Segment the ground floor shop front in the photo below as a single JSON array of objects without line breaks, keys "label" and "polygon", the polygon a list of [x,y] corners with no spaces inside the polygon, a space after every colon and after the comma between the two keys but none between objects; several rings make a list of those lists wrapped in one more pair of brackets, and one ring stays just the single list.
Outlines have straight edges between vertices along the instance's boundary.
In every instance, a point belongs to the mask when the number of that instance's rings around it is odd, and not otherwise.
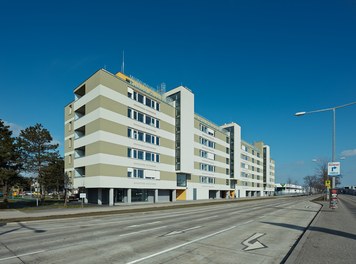
[{"label": "ground floor shop front", "polygon": [[85,202],[88,203],[102,205],[109,205],[111,206],[125,203],[148,202],[146,203],[173,202],[179,200],[190,200],[213,199],[224,199],[235,198],[235,192],[230,190],[213,190],[197,188],[173,189],[158,189],[112,188],[80,188],[79,193],[85,193]]}]

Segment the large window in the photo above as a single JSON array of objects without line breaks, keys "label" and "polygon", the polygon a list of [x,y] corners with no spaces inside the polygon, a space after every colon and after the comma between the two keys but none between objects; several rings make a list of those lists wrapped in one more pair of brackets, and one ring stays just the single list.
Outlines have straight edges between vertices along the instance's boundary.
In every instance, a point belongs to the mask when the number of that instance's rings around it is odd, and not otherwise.
[{"label": "large window", "polygon": [[159,154],[146,151],[136,149],[128,148],[128,157],[131,158],[148,161],[155,162],[159,162]]},{"label": "large window", "polygon": [[213,160],[215,160],[215,154],[202,150],[200,150],[200,155],[201,157]]},{"label": "large window", "polygon": [[149,170],[138,168],[128,168],[127,171],[127,176],[130,178],[150,179],[160,179],[160,173],[159,171]]},{"label": "large window", "polygon": [[215,142],[213,142],[205,138],[201,137],[200,138],[200,142],[202,145],[207,146],[211,148],[215,148]]},{"label": "large window", "polygon": [[215,166],[209,164],[201,163],[200,165],[200,169],[204,171],[215,172]]},{"label": "large window", "polygon": [[137,140],[148,143],[158,145],[160,144],[159,137],[137,130],[136,130],[132,128],[128,128],[128,137]]},{"label": "large window", "polygon": [[136,120],[140,122],[145,123],[149,125],[154,127],[159,128],[160,126],[159,120],[150,116],[137,111],[130,108],[128,108],[128,117],[132,119]]},{"label": "large window", "polygon": [[212,136],[215,136],[215,131],[212,129],[206,126],[207,125],[200,124],[200,130],[205,133]]},{"label": "large window", "polygon": [[187,175],[185,174],[179,174],[181,173],[177,174],[177,186],[180,187],[186,187],[187,185]]},{"label": "large window", "polygon": [[200,176],[200,183],[215,184],[215,178],[213,177],[204,176]]},{"label": "large window", "polygon": [[128,97],[132,99],[158,111],[160,111],[160,104],[154,100],[138,92],[133,90],[132,88],[128,87]]}]

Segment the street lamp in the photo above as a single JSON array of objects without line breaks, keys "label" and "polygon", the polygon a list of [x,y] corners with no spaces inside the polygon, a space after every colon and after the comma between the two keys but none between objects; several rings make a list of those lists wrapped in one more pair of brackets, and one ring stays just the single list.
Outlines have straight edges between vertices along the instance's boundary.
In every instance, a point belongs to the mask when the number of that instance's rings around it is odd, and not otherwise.
[{"label": "street lamp", "polygon": [[[295,113],[295,116],[302,116],[306,114],[318,113],[319,112],[332,111],[333,113],[333,121],[332,140],[332,162],[336,161],[335,160],[335,154],[336,136],[336,109],[345,107],[356,104],[356,101],[346,104],[342,105],[324,109],[317,110],[306,112],[299,112]],[[332,179],[332,187],[334,190],[335,186],[335,176],[333,176]]]}]

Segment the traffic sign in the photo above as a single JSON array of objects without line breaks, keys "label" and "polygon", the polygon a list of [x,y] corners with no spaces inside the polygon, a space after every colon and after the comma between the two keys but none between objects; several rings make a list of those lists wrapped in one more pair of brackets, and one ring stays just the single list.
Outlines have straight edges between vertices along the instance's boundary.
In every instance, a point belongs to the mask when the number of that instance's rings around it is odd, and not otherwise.
[{"label": "traffic sign", "polygon": [[339,176],[340,174],[340,162],[329,162],[328,165],[328,176]]}]

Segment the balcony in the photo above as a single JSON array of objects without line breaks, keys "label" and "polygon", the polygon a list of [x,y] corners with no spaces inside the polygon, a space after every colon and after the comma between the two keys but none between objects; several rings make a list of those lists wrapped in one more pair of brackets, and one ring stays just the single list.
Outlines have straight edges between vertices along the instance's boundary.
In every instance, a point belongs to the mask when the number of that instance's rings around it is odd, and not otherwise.
[{"label": "balcony", "polygon": [[80,99],[81,97],[85,95],[85,85],[82,85],[81,87],[74,91],[75,99],[76,100]]},{"label": "balcony", "polygon": [[83,105],[83,106],[76,110],[75,113],[75,120],[77,120],[85,115],[85,105]]},{"label": "balcony", "polygon": [[85,157],[85,146],[83,146],[83,147],[75,149],[75,156],[76,160],[78,158]]},{"label": "balcony", "polygon": [[85,131],[86,133],[85,128],[85,126],[83,126],[81,127],[77,129],[76,128],[74,135],[75,133],[75,139],[77,139],[81,138],[85,136]]},{"label": "balcony", "polygon": [[85,167],[78,167],[76,168],[75,169],[75,177],[85,177]]}]

